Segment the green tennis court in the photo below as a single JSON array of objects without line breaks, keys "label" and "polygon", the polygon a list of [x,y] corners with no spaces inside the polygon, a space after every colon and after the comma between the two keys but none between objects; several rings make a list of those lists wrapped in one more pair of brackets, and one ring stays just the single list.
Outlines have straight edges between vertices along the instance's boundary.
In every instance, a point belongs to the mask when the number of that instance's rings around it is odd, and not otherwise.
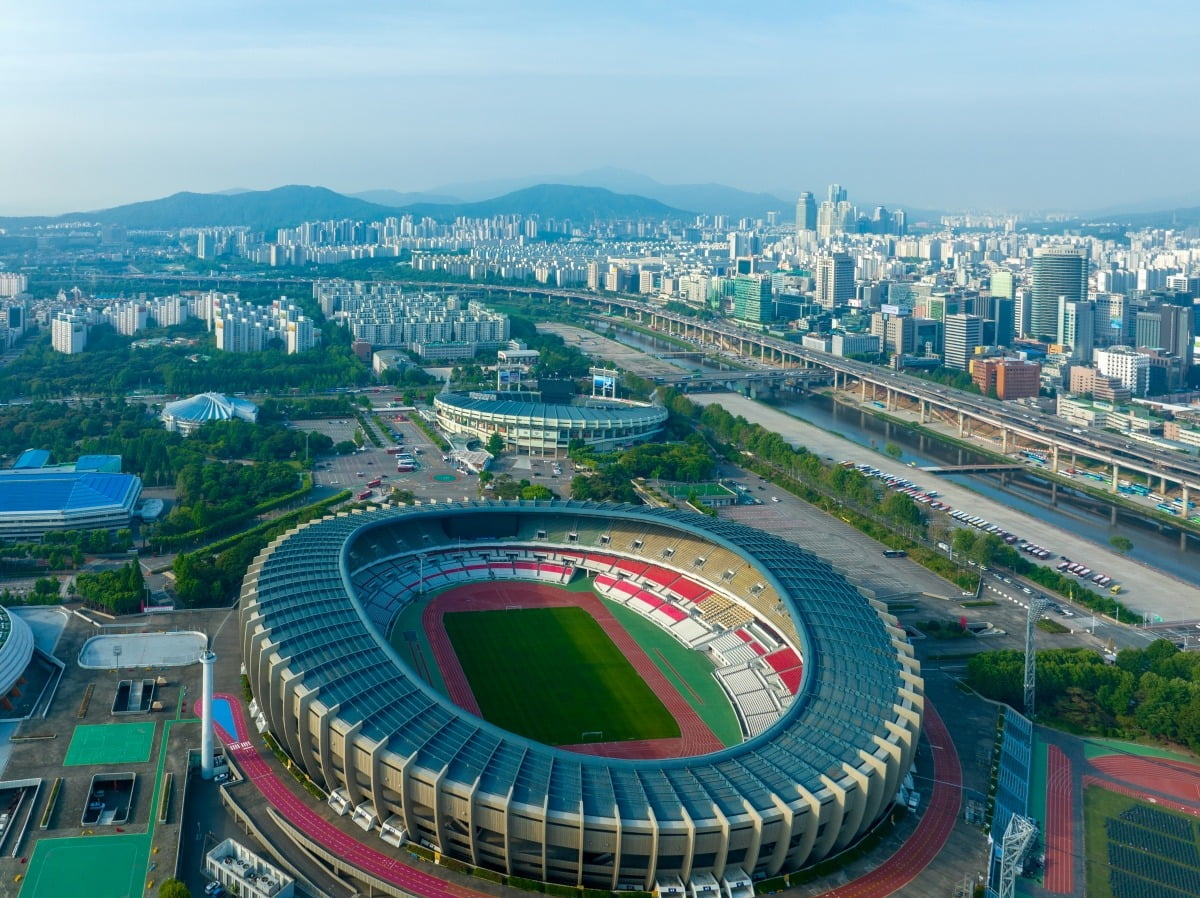
[{"label": "green tennis court", "polygon": [[64,766],[105,765],[128,763],[142,763],[150,760],[155,726],[153,722],[82,725],[76,727],[64,762]]},{"label": "green tennis court", "polygon": [[20,898],[60,898],[64,896],[85,894],[91,898],[132,898],[146,894],[145,878],[149,856],[149,838],[144,835],[98,835],[59,839],[40,839],[37,843],[19,892]]}]

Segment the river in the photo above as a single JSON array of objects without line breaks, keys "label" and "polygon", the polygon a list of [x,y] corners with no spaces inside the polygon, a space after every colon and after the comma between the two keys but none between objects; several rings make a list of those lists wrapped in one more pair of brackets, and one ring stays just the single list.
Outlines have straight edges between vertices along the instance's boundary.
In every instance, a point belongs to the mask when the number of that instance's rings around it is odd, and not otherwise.
[{"label": "river", "polygon": [[[1111,527],[1112,504],[1082,495],[1059,483],[1056,504],[1050,504],[1050,482],[1027,470],[1007,475],[1003,484],[999,474],[943,475],[988,498],[1037,517],[1107,549],[1110,537],[1119,532],[1129,537],[1135,546],[1128,555],[1188,582],[1200,584],[1200,567],[1195,552],[1200,549],[1200,541],[1189,535],[1189,550],[1180,550],[1179,531],[1168,527],[1164,533],[1159,523],[1120,508],[1117,528]],[[919,466],[955,465],[995,462],[994,458],[949,445],[817,393],[775,402],[773,406],[825,430],[835,432],[860,445],[878,447],[891,443],[900,447],[902,454],[893,465],[894,471],[912,464]],[[623,344],[654,354],[679,349],[676,344],[618,326],[600,331]],[[676,363],[691,370],[715,373],[721,369],[707,362],[683,358]],[[937,482],[933,475],[927,475],[920,481],[931,487]],[[886,459],[878,466],[888,468]]]}]

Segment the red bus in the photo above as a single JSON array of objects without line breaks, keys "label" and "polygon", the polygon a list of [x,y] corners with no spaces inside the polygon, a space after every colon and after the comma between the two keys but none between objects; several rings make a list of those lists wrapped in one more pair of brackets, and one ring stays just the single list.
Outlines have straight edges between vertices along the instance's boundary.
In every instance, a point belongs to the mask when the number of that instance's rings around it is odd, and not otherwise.
[{"label": "red bus", "polygon": [[372,494],[372,489],[366,489],[357,494],[357,500],[365,500],[370,498]]},{"label": "red bus", "polygon": [[397,455],[401,454],[403,450],[403,446],[393,446],[386,449],[386,453],[390,455]]},{"label": "red bus", "polygon": [[376,488],[381,486],[382,482],[382,478],[376,478],[367,482],[366,486],[369,488]]}]

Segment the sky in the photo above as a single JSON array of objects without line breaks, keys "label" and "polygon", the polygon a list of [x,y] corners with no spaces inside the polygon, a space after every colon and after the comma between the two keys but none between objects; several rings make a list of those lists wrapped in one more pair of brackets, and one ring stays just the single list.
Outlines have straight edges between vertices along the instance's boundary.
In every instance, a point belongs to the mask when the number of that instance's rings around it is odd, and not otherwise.
[{"label": "sky", "polygon": [[1200,53],[1200,5],[1188,2],[1091,0],[793,0],[789,2],[477,2],[208,0],[200,4],[153,0],[0,0],[0,122],[0,214],[54,214],[95,209],[174,194],[312,183],[347,193],[375,189],[418,191],[493,179],[555,176],[613,165],[669,183],[716,182],[788,198],[838,181],[858,203],[959,210],[1091,210],[1200,204]]}]

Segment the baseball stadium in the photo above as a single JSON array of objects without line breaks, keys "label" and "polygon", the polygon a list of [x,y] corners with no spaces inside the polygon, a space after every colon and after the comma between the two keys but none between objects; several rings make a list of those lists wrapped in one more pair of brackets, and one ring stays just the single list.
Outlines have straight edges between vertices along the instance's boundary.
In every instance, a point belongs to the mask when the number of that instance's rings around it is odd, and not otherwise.
[{"label": "baseball stadium", "polygon": [[250,711],[312,779],[329,790],[329,804],[386,844],[419,843],[461,861],[526,878],[608,889],[719,890],[735,898],[752,893],[751,880],[809,866],[850,846],[888,812],[914,757],[922,723],[923,685],[910,645],[882,604],[866,598],[827,563],[793,543],[733,522],[686,512],[575,501],[478,502],[357,511],[310,522],[274,540],[251,565],[243,585],[241,615],[244,665],[255,698]]}]

